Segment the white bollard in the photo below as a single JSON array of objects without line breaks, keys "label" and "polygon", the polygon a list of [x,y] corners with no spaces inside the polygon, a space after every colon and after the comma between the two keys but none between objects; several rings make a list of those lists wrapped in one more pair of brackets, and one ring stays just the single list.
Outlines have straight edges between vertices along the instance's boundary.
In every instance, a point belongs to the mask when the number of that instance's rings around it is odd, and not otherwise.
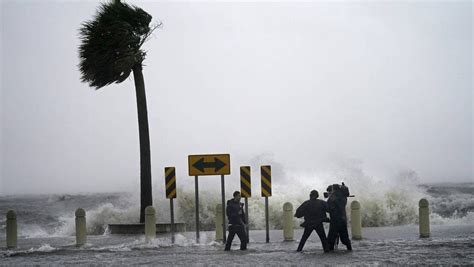
[{"label": "white bollard", "polygon": [[80,247],[81,246],[85,245],[87,241],[87,235],[86,218],[86,214],[83,208],[78,208],[75,212],[76,239],[76,246]]},{"label": "white bollard", "polygon": [[294,239],[294,231],[293,210],[293,206],[291,203],[287,202],[283,204],[283,231],[284,241],[293,241]]},{"label": "white bollard", "polygon": [[7,245],[7,249],[13,249],[17,247],[17,224],[16,215],[14,211],[13,210],[9,210],[6,215],[7,219],[6,224],[6,229],[7,241],[6,239]]},{"label": "white bollard", "polygon": [[153,206],[147,206],[145,209],[145,235],[147,242],[151,241],[152,239],[156,238],[156,218],[155,216],[156,212]]},{"label": "white bollard", "polygon": [[218,241],[223,241],[223,223],[222,208],[222,204],[217,204],[216,207],[215,228],[216,226],[215,235],[216,233],[215,240]]},{"label": "white bollard", "polygon": [[361,226],[361,207],[359,202],[357,201],[352,201],[351,206],[351,225],[352,239],[357,240],[358,240],[362,239]]},{"label": "white bollard", "polygon": [[429,209],[429,204],[427,200],[423,198],[419,201],[419,226],[420,238],[426,238],[430,237],[430,230]]}]

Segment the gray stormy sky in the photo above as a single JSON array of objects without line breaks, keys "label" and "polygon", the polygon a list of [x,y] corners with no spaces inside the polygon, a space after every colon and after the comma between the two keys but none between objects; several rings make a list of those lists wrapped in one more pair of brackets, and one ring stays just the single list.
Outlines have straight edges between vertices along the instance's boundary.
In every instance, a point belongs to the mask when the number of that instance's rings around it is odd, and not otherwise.
[{"label": "gray stormy sky", "polygon": [[[400,171],[415,170],[422,182],[445,181],[473,181],[472,6],[471,1],[321,2],[246,3],[125,1],[140,6],[165,25],[144,45],[148,52],[144,74],[147,93],[152,150],[153,184],[163,184],[163,166],[177,166],[179,180],[191,184],[193,180],[187,176],[187,155],[205,153],[231,153],[233,178],[238,175],[238,168],[261,154],[269,155],[288,170],[316,172],[338,162],[355,162],[368,173],[384,178]],[[78,68],[78,29],[83,21],[92,19],[99,1],[1,1],[1,137],[0,194],[134,190],[138,188],[139,170],[138,131],[134,88],[132,78],[119,85],[112,85],[96,91],[81,82]]]}]

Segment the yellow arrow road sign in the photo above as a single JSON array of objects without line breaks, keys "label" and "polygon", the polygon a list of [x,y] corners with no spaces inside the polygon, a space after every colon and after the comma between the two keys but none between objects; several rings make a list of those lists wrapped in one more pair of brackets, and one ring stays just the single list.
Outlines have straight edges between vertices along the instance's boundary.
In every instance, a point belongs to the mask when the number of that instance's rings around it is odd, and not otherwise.
[{"label": "yellow arrow road sign", "polygon": [[217,175],[226,175],[230,174],[230,154],[212,154],[208,155],[188,155],[188,162],[189,176]]}]

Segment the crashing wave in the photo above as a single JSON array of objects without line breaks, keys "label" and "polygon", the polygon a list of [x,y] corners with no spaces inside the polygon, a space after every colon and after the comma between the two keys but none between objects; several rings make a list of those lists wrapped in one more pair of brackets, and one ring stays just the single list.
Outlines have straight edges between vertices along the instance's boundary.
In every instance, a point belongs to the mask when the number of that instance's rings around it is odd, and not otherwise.
[{"label": "crashing wave", "polygon": [[[304,173],[286,170],[280,165],[272,163],[273,196],[269,198],[269,213],[270,227],[274,229],[282,229],[283,203],[288,202],[293,204],[294,210],[309,197],[309,192],[313,189],[319,190],[321,198],[328,185],[344,181],[355,197],[348,200],[348,209],[352,200],[360,201],[362,216],[362,225],[366,227],[389,226],[416,224],[418,219],[418,201],[424,197],[430,202],[431,218],[432,224],[472,224],[474,211],[474,183],[462,184],[445,184],[419,185],[419,179],[414,171],[406,171],[392,177],[379,177],[366,174],[360,167],[339,167],[336,171]],[[19,197],[16,201],[20,204],[19,210],[18,231],[20,236],[29,237],[64,236],[72,236],[75,232],[74,210],[79,207],[86,209],[87,230],[90,235],[107,234],[107,223],[138,223],[139,213],[138,193],[113,193],[111,194],[93,194],[32,197],[28,199]],[[210,179],[203,179],[200,194],[200,230],[215,230],[215,222],[216,205],[221,203],[220,184]],[[195,199],[193,183],[187,183],[178,188],[178,197],[175,202],[175,222],[185,222],[188,230],[193,231],[195,226]],[[260,197],[260,182],[258,178],[252,178],[252,196],[249,200],[249,221],[250,229],[265,229],[264,198]],[[153,189],[155,198],[153,202],[156,210],[158,222],[169,222],[169,200],[164,197],[164,188],[158,187]],[[233,192],[239,189],[239,180],[231,177],[226,181],[226,195],[229,199]],[[5,231],[5,218],[0,218],[0,233]],[[257,166],[262,162],[253,162],[253,170],[258,170]],[[300,219],[295,219],[295,228],[300,224]]]}]

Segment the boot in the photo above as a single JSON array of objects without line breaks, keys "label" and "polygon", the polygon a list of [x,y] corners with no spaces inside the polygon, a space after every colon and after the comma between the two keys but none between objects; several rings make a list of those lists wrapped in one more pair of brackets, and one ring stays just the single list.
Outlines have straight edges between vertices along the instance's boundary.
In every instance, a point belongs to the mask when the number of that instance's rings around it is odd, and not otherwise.
[{"label": "boot", "polygon": [[300,242],[300,245],[299,243],[298,247],[296,251],[298,252],[302,252],[304,245],[304,243]]},{"label": "boot", "polygon": [[349,242],[346,247],[347,247],[348,252],[349,251],[352,251],[352,247],[350,242]]},{"label": "boot", "polygon": [[322,241],[321,239],[322,246],[325,253],[328,253],[329,251],[329,245],[327,240],[323,239]]}]

